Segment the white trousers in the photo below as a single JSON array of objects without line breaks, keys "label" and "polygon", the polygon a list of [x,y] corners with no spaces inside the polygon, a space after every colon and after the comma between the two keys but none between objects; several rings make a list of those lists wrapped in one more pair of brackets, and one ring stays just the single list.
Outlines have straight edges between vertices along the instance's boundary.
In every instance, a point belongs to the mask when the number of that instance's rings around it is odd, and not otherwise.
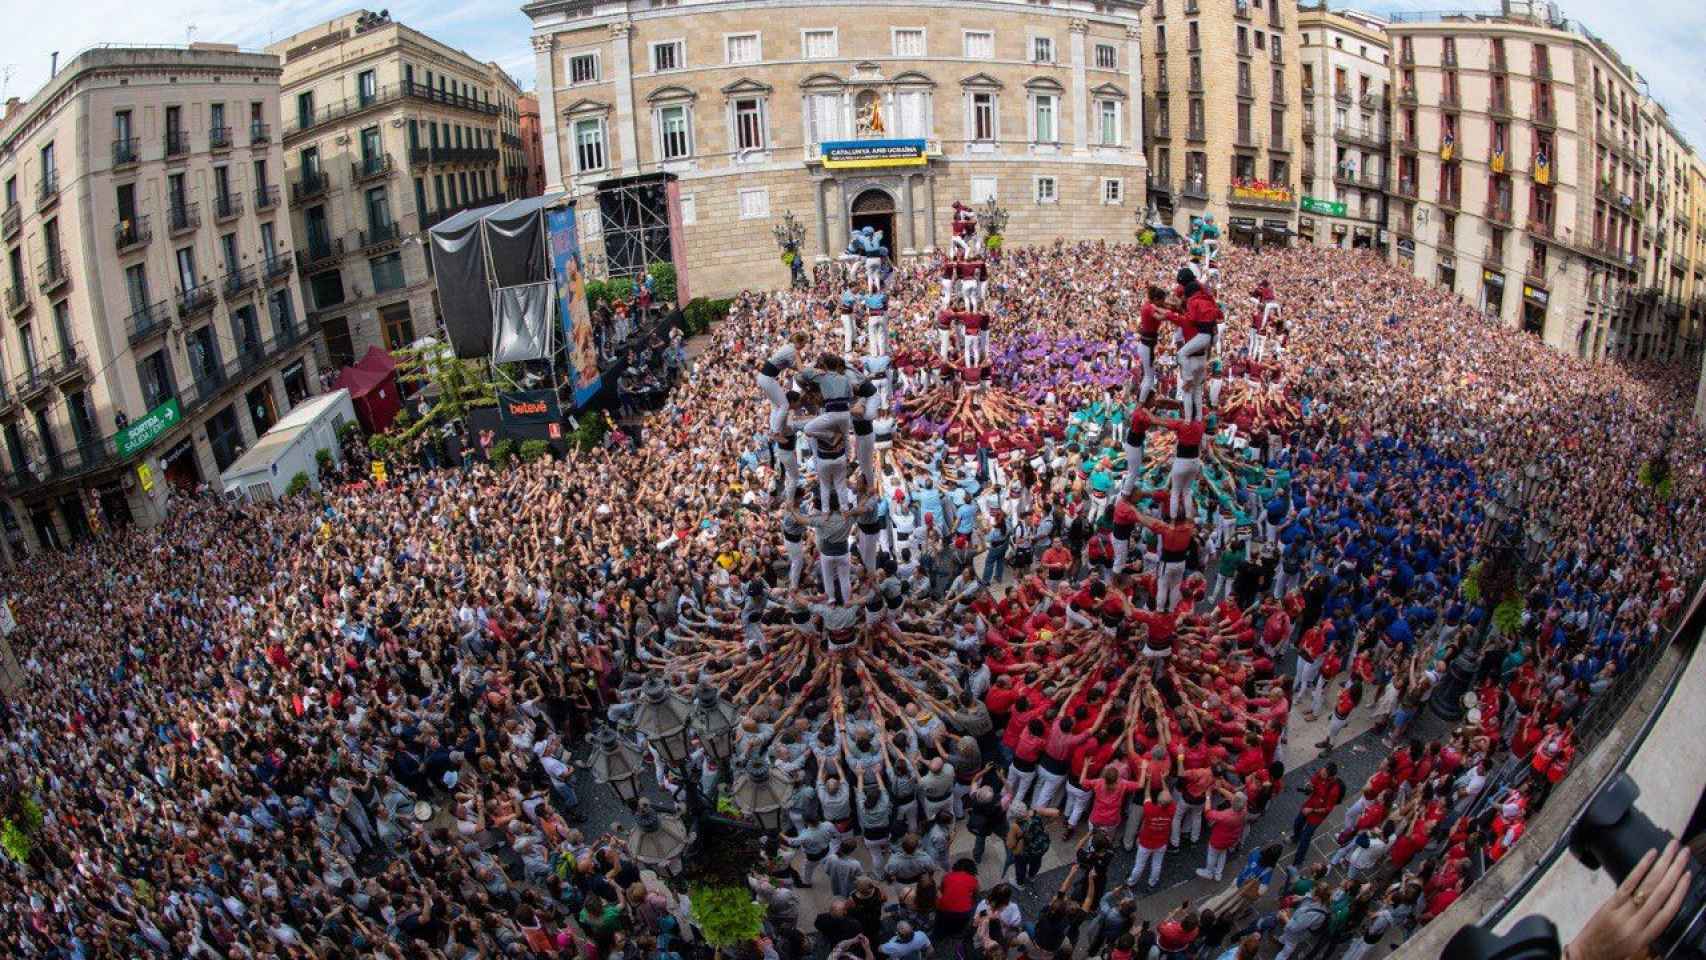
[{"label": "white trousers", "polygon": [[866,325],[866,346],[868,354],[886,356],[888,352],[887,337],[887,319],[885,314],[879,313],[872,313],[867,316]]},{"label": "white trousers", "polygon": [[1201,460],[1195,457],[1184,458],[1174,457],[1170,474],[1170,494],[1169,501],[1170,517],[1176,522],[1190,517],[1189,511],[1194,511],[1194,486],[1202,471]]},{"label": "white trousers", "polygon": [[1031,807],[1036,808],[1049,808],[1053,806],[1054,799],[1066,781],[1066,775],[1052,773],[1039,766],[1037,774],[1037,784]]},{"label": "white trousers", "polygon": [[1169,561],[1161,564],[1157,585],[1157,609],[1161,611],[1171,611],[1179,605],[1181,592],[1180,588],[1185,574],[1185,561]]},{"label": "white trousers", "polygon": [[1137,355],[1142,373],[1138,398],[1140,403],[1146,403],[1154,391],[1156,384],[1156,377],[1154,363],[1153,348],[1148,344],[1140,342],[1137,346]]},{"label": "white trousers", "polygon": [[819,563],[824,592],[837,602],[845,602],[851,595],[851,561],[848,553],[837,556],[825,555],[820,554]]},{"label": "white trousers", "polygon": [[780,433],[783,428],[788,408],[786,393],[779,380],[761,372],[757,376],[757,384],[771,405],[771,412],[769,420],[769,429],[772,434]]},{"label": "white trousers", "polygon": [[1065,795],[1066,799],[1063,815],[1069,827],[1076,828],[1089,810],[1094,795],[1081,788],[1075,783],[1068,780],[1065,786]]},{"label": "white trousers", "polygon": [[798,589],[805,562],[805,551],[803,542],[784,542],[789,563],[789,583],[790,589]]},{"label": "white trousers", "polygon": [[822,510],[834,510],[851,501],[851,496],[846,484],[847,462],[845,455],[832,458],[818,458],[816,462],[816,471],[820,497],[819,506]]},{"label": "white trousers", "polygon": [[1139,845],[1136,851],[1136,857],[1127,878],[1127,884],[1135,886],[1147,868],[1148,884],[1152,887],[1157,886],[1167,850],[1165,847],[1155,850],[1150,850]]}]

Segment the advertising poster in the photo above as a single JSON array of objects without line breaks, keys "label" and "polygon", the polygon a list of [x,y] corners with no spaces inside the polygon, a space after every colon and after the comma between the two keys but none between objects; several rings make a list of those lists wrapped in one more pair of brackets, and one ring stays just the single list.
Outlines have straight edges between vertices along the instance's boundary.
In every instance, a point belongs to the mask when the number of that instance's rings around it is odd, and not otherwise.
[{"label": "advertising poster", "polygon": [[575,213],[572,208],[546,211],[560,317],[576,407],[583,405],[595,396],[601,385],[597,354],[585,291],[585,279],[580,255]]}]

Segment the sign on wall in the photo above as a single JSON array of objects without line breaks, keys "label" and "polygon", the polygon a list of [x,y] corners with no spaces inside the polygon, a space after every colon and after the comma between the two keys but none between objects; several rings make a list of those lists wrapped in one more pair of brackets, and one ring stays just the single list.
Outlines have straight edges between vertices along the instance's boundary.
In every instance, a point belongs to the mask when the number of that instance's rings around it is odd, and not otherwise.
[{"label": "sign on wall", "polygon": [[927,141],[923,139],[874,139],[873,140],[827,141],[820,144],[823,166],[830,169],[920,166],[928,164]]},{"label": "sign on wall", "polygon": [[133,453],[146,447],[178,424],[182,417],[179,401],[174,397],[154,408],[138,420],[117,433],[115,437],[116,450],[120,457],[127,457]]},{"label": "sign on wall", "polygon": [[1301,199],[1301,209],[1306,212],[1317,213],[1332,216],[1341,217],[1346,216],[1347,208],[1344,202],[1319,199],[1305,195]]},{"label": "sign on wall", "polygon": [[596,347],[585,290],[585,280],[576,221],[576,210],[570,208],[547,211],[546,216],[563,337],[569,367],[568,374],[574,388],[574,402],[577,407],[589,401],[600,390],[601,380]]}]

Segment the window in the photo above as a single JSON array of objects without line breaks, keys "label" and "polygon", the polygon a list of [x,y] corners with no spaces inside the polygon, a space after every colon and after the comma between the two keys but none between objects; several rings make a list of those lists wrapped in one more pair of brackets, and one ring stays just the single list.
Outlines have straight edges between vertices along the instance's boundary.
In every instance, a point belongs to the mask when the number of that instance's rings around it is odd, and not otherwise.
[{"label": "window", "polygon": [[679,40],[653,43],[651,47],[652,72],[663,72],[681,69],[685,65],[684,42]]},{"label": "window", "polygon": [[693,225],[697,224],[696,209],[696,195],[691,193],[680,196],[680,202],[681,220],[684,225]]},{"label": "window", "polygon": [[692,152],[690,132],[690,120],[687,106],[678,104],[658,108],[660,158],[666,161],[683,159],[690,156]]},{"label": "window", "polygon": [[1112,44],[1097,43],[1095,47],[1095,64],[1098,69],[1113,70],[1117,69],[1118,65],[1117,48]]},{"label": "window", "polygon": [[358,99],[360,104],[364,106],[372,103],[377,97],[377,87],[375,70],[364,70],[358,74]]},{"label": "window", "polygon": [[574,124],[575,162],[575,173],[582,173],[603,170],[606,162],[605,155],[604,121],[599,118],[578,120]]},{"label": "window", "polygon": [[1274,61],[1282,61],[1281,38],[1278,34],[1274,34],[1271,39],[1270,49],[1271,57]]},{"label": "window", "polygon": [[997,139],[997,123],[996,94],[987,92],[980,92],[971,94],[971,139],[978,141],[993,141]]},{"label": "window", "polygon": [[599,78],[599,57],[597,51],[569,55],[569,83],[573,85],[597,82]]},{"label": "window", "polygon": [[984,203],[996,199],[997,193],[997,179],[992,176],[972,176],[971,181],[971,199],[973,203]]},{"label": "window", "polygon": [[805,59],[834,59],[838,53],[837,32],[833,29],[809,29],[802,31],[802,50]]},{"label": "window", "polygon": [[369,261],[374,294],[381,293],[402,288],[405,282],[400,252],[392,252],[382,256],[373,258]]},{"label": "window", "polygon": [[963,54],[966,59],[984,61],[994,59],[994,34],[989,31],[964,31],[963,36]]},{"label": "window", "polygon": [[742,151],[763,149],[765,145],[765,134],[763,118],[763,101],[756,98],[737,99],[733,104],[736,148]]},{"label": "window", "polygon": [[741,219],[760,219],[769,217],[769,200],[767,188],[749,188],[739,190],[739,210]]},{"label": "window", "polygon": [[809,122],[809,130],[810,142],[814,144],[840,139],[843,135],[841,130],[842,98],[839,93],[809,95],[806,99],[807,118]]},{"label": "window", "polygon": [[1036,63],[1054,63],[1054,53],[1053,40],[1051,36],[1032,36],[1031,62]]},{"label": "window", "polygon": [[388,305],[380,310],[380,318],[387,347],[394,350],[404,348],[414,342],[415,334],[410,309],[407,303]]},{"label": "window", "polygon": [[1056,178],[1052,176],[1036,176],[1034,180],[1034,195],[1036,204],[1055,204],[1058,199]]},{"label": "window", "polygon": [[1057,126],[1056,121],[1057,99],[1053,94],[1034,94],[1033,98],[1032,125],[1032,141],[1038,143],[1057,143]]},{"label": "window", "polygon": [[755,33],[729,35],[725,37],[725,59],[727,64],[748,64],[758,62],[761,58],[761,44],[760,35]]},{"label": "window", "polygon": [[1102,203],[1109,205],[1120,205],[1123,201],[1123,180],[1116,178],[1103,178],[1102,183]]},{"label": "window", "polygon": [[892,46],[895,57],[924,57],[926,48],[926,31],[922,28],[894,28],[892,34]]},{"label": "window", "polygon": [[1107,147],[1120,144],[1120,105],[1118,101],[1105,99],[1097,101],[1099,143]]},{"label": "window", "polygon": [[909,91],[903,90],[895,93],[896,115],[895,133],[907,138],[928,138],[931,132],[930,127],[929,93],[921,90]]},{"label": "window", "polygon": [[297,94],[298,128],[306,128],[313,125],[314,111],[314,97],[312,91]]}]

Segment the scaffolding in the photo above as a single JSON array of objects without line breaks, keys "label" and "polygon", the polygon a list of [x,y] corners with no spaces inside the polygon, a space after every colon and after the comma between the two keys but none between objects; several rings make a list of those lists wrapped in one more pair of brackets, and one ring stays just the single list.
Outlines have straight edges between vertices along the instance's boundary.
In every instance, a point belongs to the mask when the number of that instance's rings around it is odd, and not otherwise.
[{"label": "scaffolding", "polygon": [[671,173],[654,173],[601,182],[597,189],[597,202],[603,249],[604,275],[609,278],[641,278],[653,262],[673,263],[671,202],[669,185],[677,178]]}]

